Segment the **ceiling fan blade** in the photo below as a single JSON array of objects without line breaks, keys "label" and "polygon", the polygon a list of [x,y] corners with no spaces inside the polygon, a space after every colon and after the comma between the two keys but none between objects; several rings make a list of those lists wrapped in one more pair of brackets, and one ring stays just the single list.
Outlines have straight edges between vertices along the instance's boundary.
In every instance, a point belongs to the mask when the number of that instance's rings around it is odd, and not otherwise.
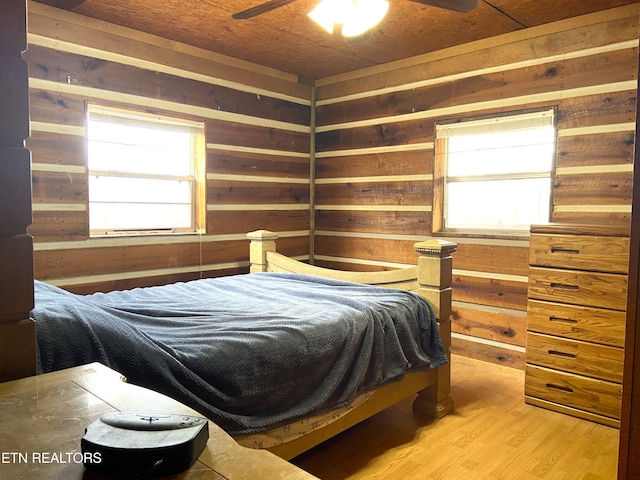
[{"label": "ceiling fan blade", "polygon": [[298,0],[271,0],[240,12],[233,14],[231,18],[238,19],[249,19],[260,15],[281,7],[291,3]]},{"label": "ceiling fan blade", "polygon": [[463,13],[466,13],[476,8],[479,0],[410,0],[424,5],[437,7]]}]

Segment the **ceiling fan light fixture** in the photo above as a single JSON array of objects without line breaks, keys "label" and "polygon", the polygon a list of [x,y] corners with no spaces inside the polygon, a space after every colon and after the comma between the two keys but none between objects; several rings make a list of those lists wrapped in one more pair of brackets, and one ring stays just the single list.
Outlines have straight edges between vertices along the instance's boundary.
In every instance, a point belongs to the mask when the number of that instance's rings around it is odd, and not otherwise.
[{"label": "ceiling fan light fixture", "polygon": [[348,37],[361,35],[379,23],[384,17],[388,11],[389,5],[388,0],[323,0],[307,15],[329,33],[333,33],[335,25],[342,25],[342,34]]},{"label": "ceiling fan light fixture", "polygon": [[389,8],[389,4],[387,0],[361,0],[357,2],[354,1],[355,7],[353,11],[353,15],[343,23],[342,30],[342,34],[347,37],[358,36],[363,34],[378,24],[385,16]]},{"label": "ceiling fan light fixture", "polygon": [[344,4],[343,0],[322,0],[312,11],[308,13],[308,16],[331,35],[333,32],[335,23],[342,23],[335,20],[342,15],[341,10]]}]

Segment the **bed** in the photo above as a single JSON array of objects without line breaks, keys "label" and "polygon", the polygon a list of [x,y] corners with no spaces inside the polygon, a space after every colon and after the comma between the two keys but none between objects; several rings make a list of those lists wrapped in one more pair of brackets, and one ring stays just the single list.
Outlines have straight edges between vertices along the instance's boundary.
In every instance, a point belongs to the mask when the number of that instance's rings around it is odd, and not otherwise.
[{"label": "bed", "polygon": [[161,286],[80,296],[36,280],[35,305],[32,316],[36,323],[39,370],[45,372],[98,361],[124,374],[129,381],[171,396],[209,417],[244,446],[267,449],[287,460],[408,396],[417,394],[413,409],[431,416],[442,417],[454,408],[449,396],[449,373],[451,253],[456,245],[436,240],[415,244],[419,255],[417,267],[374,273],[342,272],[310,266],[275,252],[276,233],[262,230],[250,233],[250,273]]}]

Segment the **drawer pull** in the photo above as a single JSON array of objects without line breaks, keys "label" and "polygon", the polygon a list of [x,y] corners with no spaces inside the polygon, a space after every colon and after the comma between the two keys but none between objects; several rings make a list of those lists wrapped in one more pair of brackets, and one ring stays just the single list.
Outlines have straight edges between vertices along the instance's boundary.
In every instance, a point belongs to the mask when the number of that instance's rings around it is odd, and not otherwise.
[{"label": "drawer pull", "polygon": [[571,249],[560,247],[554,247],[552,246],[550,250],[552,254],[553,253],[576,254],[580,254],[580,251],[576,249]]},{"label": "drawer pull", "polygon": [[546,386],[547,388],[554,389],[569,393],[573,393],[574,391],[572,388],[560,385],[553,384],[551,383],[547,383]]},{"label": "drawer pull", "polygon": [[564,323],[573,325],[578,323],[578,321],[573,319],[552,316],[548,319],[552,322]]},{"label": "drawer pull", "polygon": [[565,357],[570,358],[575,358],[578,356],[575,354],[573,354],[556,350],[548,350],[548,354],[553,355]]},{"label": "drawer pull", "polygon": [[578,291],[580,287],[576,285],[575,285],[553,282],[550,283],[551,288],[555,288],[562,289]]}]

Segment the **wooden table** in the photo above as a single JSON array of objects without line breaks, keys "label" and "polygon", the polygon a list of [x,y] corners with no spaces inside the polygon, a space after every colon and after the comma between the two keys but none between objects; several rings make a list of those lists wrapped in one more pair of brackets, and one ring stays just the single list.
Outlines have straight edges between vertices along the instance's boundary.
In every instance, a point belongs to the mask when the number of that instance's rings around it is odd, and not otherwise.
[{"label": "wooden table", "polygon": [[[193,415],[197,412],[161,394],[127,383],[120,374],[98,363],[91,364],[0,384],[0,478],[23,479],[62,479],[67,480],[107,478],[85,470],[81,460],[80,440],[86,427],[104,413],[114,411],[150,411]],[[209,421],[209,440],[203,452],[189,470],[167,478],[209,480],[253,480],[260,479],[308,480],[317,478],[267,451],[249,449],[239,445],[219,427]]]}]

